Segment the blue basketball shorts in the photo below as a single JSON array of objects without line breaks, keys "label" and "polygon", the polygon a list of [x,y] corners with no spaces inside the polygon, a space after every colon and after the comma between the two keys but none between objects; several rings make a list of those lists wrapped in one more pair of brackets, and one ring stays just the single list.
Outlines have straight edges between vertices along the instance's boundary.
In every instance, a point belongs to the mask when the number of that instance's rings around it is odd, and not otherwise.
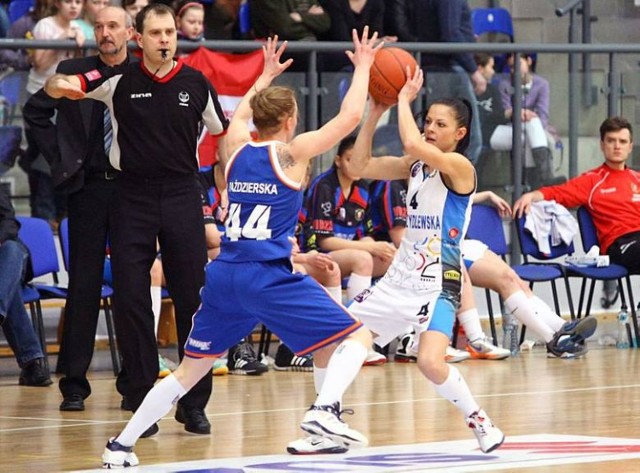
[{"label": "blue basketball shorts", "polygon": [[307,354],[343,338],[361,327],[363,323],[355,317],[341,304],[335,301],[324,288],[309,276],[292,273],[290,261],[286,260],[233,263],[215,260],[206,266],[206,281],[201,293],[201,305],[193,317],[192,329],[185,345],[185,353],[192,357],[220,356],[228,348],[250,333],[258,323],[262,323],[274,333],[293,351],[299,355]]}]

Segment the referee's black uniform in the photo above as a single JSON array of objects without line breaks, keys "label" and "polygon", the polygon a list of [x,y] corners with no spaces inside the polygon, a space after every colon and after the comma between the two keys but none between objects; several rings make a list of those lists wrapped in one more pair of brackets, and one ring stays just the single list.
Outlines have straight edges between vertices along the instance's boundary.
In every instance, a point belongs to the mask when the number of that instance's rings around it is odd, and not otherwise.
[{"label": "referee's black uniform", "polygon": [[[214,89],[201,73],[178,61],[166,76],[158,78],[140,62],[121,68],[115,72],[91,71],[79,76],[87,96],[105,102],[111,111],[114,137],[110,155],[111,164],[120,171],[115,202],[115,223],[111,235],[116,331],[123,358],[124,369],[117,381],[117,388],[127,399],[131,407],[136,410],[156,380],[158,371],[157,349],[150,295],[150,269],[156,256],[156,237],[159,241],[167,284],[175,306],[180,358],[191,327],[191,318],[200,303],[199,290],[203,286],[206,251],[200,193],[196,175],[198,169],[197,146],[202,121],[211,134],[222,134],[228,125]],[[211,371],[178,402],[183,407],[204,409],[211,393]]]}]

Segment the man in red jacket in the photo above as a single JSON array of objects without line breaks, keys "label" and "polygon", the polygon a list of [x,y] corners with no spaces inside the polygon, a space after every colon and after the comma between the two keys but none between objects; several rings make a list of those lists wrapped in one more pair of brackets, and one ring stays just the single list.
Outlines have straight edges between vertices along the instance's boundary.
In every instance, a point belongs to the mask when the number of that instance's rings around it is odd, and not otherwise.
[{"label": "man in red jacket", "polygon": [[593,219],[596,228],[601,254],[608,254],[612,263],[624,266],[632,273],[640,273],[640,173],[627,167],[626,162],[630,157],[633,146],[632,128],[628,120],[621,117],[612,117],[606,119],[600,126],[600,146],[606,161],[600,166],[584,173],[560,185],[545,187],[525,194],[515,202],[513,210],[516,217],[528,213],[532,203],[541,200],[554,200],[567,208],[585,205]]}]

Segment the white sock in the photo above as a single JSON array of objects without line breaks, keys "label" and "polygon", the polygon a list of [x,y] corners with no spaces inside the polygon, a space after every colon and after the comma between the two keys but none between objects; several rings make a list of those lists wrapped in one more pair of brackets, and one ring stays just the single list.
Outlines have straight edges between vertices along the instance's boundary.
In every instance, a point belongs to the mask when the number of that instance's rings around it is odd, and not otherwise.
[{"label": "white sock", "polygon": [[155,333],[157,337],[159,324],[161,308],[161,286],[151,286],[150,290],[152,305],[152,309],[154,317],[154,323]]},{"label": "white sock", "polygon": [[464,329],[468,340],[473,341],[483,338],[485,335],[482,329],[478,312],[476,308],[471,308],[461,313],[457,314],[457,318],[460,323]]},{"label": "white sock", "polygon": [[359,275],[355,273],[351,273],[347,286],[347,296],[350,301],[361,292],[371,286],[371,276],[369,275],[367,276]]},{"label": "white sock", "polygon": [[320,393],[326,374],[327,368],[319,368],[314,363],[313,371],[314,381],[314,385],[316,394]]},{"label": "white sock", "polygon": [[464,413],[466,417],[479,410],[479,406],[476,402],[460,372],[454,366],[448,365],[449,370],[449,374],[445,382],[439,385],[434,383],[435,391],[441,396],[448,400]]},{"label": "white sock", "polygon": [[115,440],[123,446],[133,446],[141,435],[152,425],[167,414],[180,398],[185,395],[187,391],[185,390],[173,374],[171,374],[155,385],[145,398],[124,429]]},{"label": "white sock", "polygon": [[319,394],[314,405],[331,405],[341,400],[345,391],[356,377],[367,355],[367,347],[356,341],[347,339],[339,345],[330,358]]},{"label": "white sock", "polygon": [[534,295],[530,300],[534,305],[539,315],[544,321],[548,326],[556,332],[560,330],[565,323],[565,320],[557,314],[555,312],[550,306],[537,296]]},{"label": "white sock", "polygon": [[341,286],[336,286],[334,287],[325,287],[325,288],[329,293],[333,299],[340,303],[342,303],[342,291]]},{"label": "white sock", "polygon": [[549,342],[556,331],[549,327],[538,313],[536,306],[526,295],[521,289],[508,297],[504,302],[505,310],[509,312],[519,320],[523,324],[532,330],[537,334],[542,337],[545,342]]}]

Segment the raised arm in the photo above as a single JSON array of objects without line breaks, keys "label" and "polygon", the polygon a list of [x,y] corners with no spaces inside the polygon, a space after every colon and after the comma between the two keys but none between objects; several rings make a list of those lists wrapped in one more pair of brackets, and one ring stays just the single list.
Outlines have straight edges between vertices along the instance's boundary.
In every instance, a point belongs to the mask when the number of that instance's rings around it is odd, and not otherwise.
[{"label": "raised arm", "polygon": [[[283,63],[280,62],[281,57],[285,50],[287,45],[286,41],[277,47],[278,37],[277,35],[272,38],[268,38],[266,45],[263,45],[264,63],[263,71],[249,91],[244,95],[233,114],[226,136],[226,148],[227,152],[222,157],[230,156],[237,148],[251,140],[249,121],[252,117],[252,112],[250,106],[250,100],[256,93],[270,86],[272,81],[289,67],[292,63],[294,59],[289,59]],[[223,165],[227,164],[223,161]]]},{"label": "raised arm", "polygon": [[475,171],[472,163],[464,156],[456,152],[444,152],[434,145],[425,141],[415,121],[410,105],[422,87],[424,79],[422,70],[417,67],[411,76],[409,67],[407,67],[407,81],[401,90],[398,97],[398,115],[400,136],[406,153],[426,163],[430,168],[439,170],[444,175],[448,176],[452,182],[453,190],[460,193],[468,193],[474,190],[475,184]]},{"label": "raised arm", "polygon": [[358,134],[352,153],[352,158],[345,163],[348,174],[355,175],[368,179],[392,180],[397,179],[403,179],[407,177],[409,172],[410,166],[414,160],[407,156],[400,157],[388,156],[382,156],[371,160],[373,138],[377,124],[381,116],[389,109],[388,105],[381,104],[370,98],[369,107],[369,112]]},{"label": "raised arm", "polygon": [[85,97],[85,93],[82,89],[79,77],[74,75],[55,74],[46,81],[44,88],[45,92],[50,96],[57,99],[62,98],[67,98],[73,100],[81,99]]},{"label": "raised arm", "polygon": [[377,31],[369,38],[369,27],[365,26],[361,40],[354,29],[352,33],[354,52],[346,51],[347,55],[355,67],[350,87],[342,103],[338,114],[319,129],[298,135],[289,145],[289,151],[294,159],[307,161],[329,150],[355,129],[364,113],[367,95],[370,69],[378,50],[382,47],[383,43],[376,44],[378,35]]}]

